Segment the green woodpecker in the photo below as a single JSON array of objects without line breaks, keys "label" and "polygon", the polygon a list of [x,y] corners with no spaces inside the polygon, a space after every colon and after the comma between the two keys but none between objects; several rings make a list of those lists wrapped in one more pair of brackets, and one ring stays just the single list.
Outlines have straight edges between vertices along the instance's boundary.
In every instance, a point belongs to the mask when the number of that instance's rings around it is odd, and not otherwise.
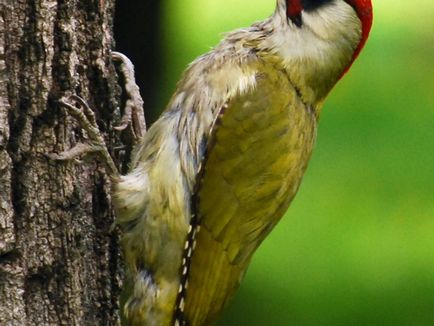
[{"label": "green woodpecker", "polygon": [[127,269],[124,314],[130,325],[164,326],[173,325],[210,325],[215,321],[240,284],[254,252],[286,211],[300,184],[314,145],[318,120],[323,101],[335,84],[349,68],[365,44],[372,24],[372,0],[278,0],[275,12],[267,19],[231,33],[213,50],[194,61],[184,73],[166,110],[141,139],[135,150],[130,172],[123,176],[114,174],[113,198],[117,214],[117,222],[123,229],[122,243]]}]

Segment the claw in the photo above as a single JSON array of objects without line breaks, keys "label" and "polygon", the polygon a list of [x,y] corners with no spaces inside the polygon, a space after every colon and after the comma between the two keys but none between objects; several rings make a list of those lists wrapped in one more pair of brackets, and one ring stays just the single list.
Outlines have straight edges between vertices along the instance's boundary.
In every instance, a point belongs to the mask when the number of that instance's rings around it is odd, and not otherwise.
[{"label": "claw", "polygon": [[112,59],[115,61],[120,62],[120,69],[123,74],[125,79],[125,83],[124,87],[127,95],[127,100],[125,104],[124,114],[123,115],[120,124],[114,128],[119,131],[125,130],[131,123],[134,135],[136,139],[142,138],[146,131],[146,125],[143,106],[143,100],[141,97],[139,88],[135,82],[134,71],[134,66],[128,57],[118,52],[112,52]]},{"label": "claw", "polygon": [[97,127],[96,119],[95,115],[93,111],[89,106],[88,104],[84,99],[77,95],[73,94],[72,96],[71,94],[71,99],[77,102],[83,107],[84,111],[84,113],[89,121],[93,126]]},{"label": "claw", "polygon": [[[95,114],[86,101],[78,95],[72,95],[70,96],[61,98],[58,102],[60,106],[66,108],[77,121],[87,134],[88,140],[84,143],[80,143],[68,150],[58,154],[54,153],[46,154],[50,159],[57,160],[72,160],[78,157],[91,153],[97,153],[105,164],[108,174],[113,178],[120,176],[115,164],[108,151],[107,147],[96,122]],[[139,88],[136,84],[134,76],[134,67],[131,61],[124,55],[118,52],[112,52],[112,57],[114,61],[120,62],[120,69],[124,76],[125,80],[125,84],[124,88],[127,96],[124,113],[120,124],[114,128],[120,131],[124,130],[131,124],[134,137],[139,140],[146,131],[146,126],[143,107],[143,101],[140,94]]]},{"label": "claw", "polygon": [[127,105],[125,108],[124,113],[122,117],[120,125],[114,127],[115,130],[122,131],[126,129],[130,123],[132,119],[132,111],[133,111],[131,107]]},{"label": "claw", "polygon": [[[86,143],[79,143],[70,149],[59,154],[51,153],[46,156],[54,160],[72,160],[78,157],[91,153],[98,153],[103,162],[109,175],[114,179],[118,177],[119,173],[117,168],[112,158],[109,153],[103,137],[102,136],[99,130],[94,113],[85,100],[76,95],[72,95],[69,97],[64,97],[58,101],[59,105],[65,107],[75,118],[86,133],[89,139]],[[75,101],[79,106],[75,106],[69,103],[69,99]]]},{"label": "claw", "polygon": [[60,153],[51,153],[47,154],[48,157],[53,160],[60,161],[69,161],[81,156],[96,151],[93,149],[91,145],[84,143],[78,143],[78,144],[71,148],[71,149],[64,151]]}]

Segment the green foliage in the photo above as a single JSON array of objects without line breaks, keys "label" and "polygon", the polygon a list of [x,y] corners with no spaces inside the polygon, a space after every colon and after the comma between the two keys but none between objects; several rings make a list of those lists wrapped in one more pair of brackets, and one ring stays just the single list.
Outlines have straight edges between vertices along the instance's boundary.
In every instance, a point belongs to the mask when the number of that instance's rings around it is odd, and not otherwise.
[{"label": "green foliage", "polygon": [[[257,252],[242,287],[219,325],[410,325],[434,325],[434,132],[433,125],[434,103],[434,22],[432,18],[434,1],[420,0],[416,6],[413,2],[384,0],[375,2],[375,25],[367,47],[348,75],[338,85],[328,100],[322,114],[317,146],[301,189],[287,215]],[[166,103],[181,72],[190,61],[216,43],[221,33],[263,18],[272,11],[274,0],[239,1],[203,0],[165,1],[164,31],[165,69],[160,103]]]}]

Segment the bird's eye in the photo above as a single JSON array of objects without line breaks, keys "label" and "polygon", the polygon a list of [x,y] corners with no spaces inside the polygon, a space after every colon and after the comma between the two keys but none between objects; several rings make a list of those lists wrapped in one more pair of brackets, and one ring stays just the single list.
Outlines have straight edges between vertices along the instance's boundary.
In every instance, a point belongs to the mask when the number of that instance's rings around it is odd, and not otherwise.
[{"label": "bird's eye", "polygon": [[301,0],[302,5],[304,10],[308,12],[311,11],[313,11],[323,6],[331,3],[335,1],[333,0]]}]

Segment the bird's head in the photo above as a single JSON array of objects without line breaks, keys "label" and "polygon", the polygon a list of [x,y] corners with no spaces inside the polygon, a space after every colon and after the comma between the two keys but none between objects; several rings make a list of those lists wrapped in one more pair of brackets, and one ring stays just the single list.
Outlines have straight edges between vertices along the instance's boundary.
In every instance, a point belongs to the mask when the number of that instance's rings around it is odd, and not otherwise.
[{"label": "bird's head", "polygon": [[[356,59],[366,42],[370,32],[373,20],[371,0],[286,0],[286,14],[288,19],[298,28],[302,28],[303,24],[303,15],[316,12],[320,14],[322,7],[330,5],[337,1],[343,1],[353,8],[361,23],[361,37],[358,46],[355,50],[353,55],[353,59],[351,63]],[[349,66],[345,69],[348,70]]]},{"label": "bird's head", "polygon": [[298,85],[306,100],[311,103],[318,103],[324,98],[340,77],[345,74],[359,54],[365,44],[371,29],[373,18],[371,0],[277,0],[277,8],[272,20],[274,33],[266,46],[273,49],[282,59],[294,81]]}]

